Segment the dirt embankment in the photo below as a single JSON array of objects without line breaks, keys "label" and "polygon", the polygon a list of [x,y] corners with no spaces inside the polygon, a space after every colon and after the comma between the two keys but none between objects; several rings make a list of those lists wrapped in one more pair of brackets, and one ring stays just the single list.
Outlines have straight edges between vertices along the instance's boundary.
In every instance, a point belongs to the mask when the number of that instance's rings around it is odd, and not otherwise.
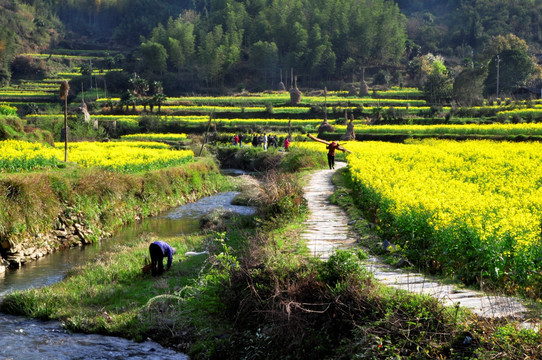
[{"label": "dirt embankment", "polygon": [[0,192],[7,195],[0,200],[0,273],[8,267],[17,268],[26,262],[41,258],[47,254],[66,247],[79,246],[99,241],[104,237],[108,237],[113,230],[126,223],[156,214],[171,207],[183,204],[214,193],[228,185],[214,162],[208,159],[203,159],[175,168],[170,168],[137,174],[119,174],[96,169],[65,169],[61,171],[8,175],[0,178]]}]

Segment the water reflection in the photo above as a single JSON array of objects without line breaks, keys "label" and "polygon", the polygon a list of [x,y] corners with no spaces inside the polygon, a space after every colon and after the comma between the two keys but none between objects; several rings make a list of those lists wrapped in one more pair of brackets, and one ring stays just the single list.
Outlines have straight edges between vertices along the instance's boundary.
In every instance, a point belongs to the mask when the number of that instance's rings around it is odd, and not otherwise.
[{"label": "water reflection", "polygon": [[171,219],[192,218],[198,218],[212,210],[217,208],[221,208],[243,215],[250,215],[254,214],[254,210],[252,207],[233,205],[230,203],[238,193],[236,192],[226,192],[213,196],[204,198],[197,202],[185,205],[171,210],[160,217],[163,218]]}]

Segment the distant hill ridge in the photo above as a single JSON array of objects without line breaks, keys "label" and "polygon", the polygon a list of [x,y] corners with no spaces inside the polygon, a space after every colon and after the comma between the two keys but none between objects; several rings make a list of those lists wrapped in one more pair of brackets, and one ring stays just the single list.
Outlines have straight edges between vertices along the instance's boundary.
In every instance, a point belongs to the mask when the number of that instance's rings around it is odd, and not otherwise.
[{"label": "distant hill ridge", "polygon": [[[228,70],[233,66],[241,74],[246,73],[243,63],[250,62],[250,55],[260,68],[258,76],[265,78],[283,68],[295,67],[312,80],[328,80],[346,76],[357,64],[358,58],[364,56],[363,49],[348,51],[359,39],[344,37],[342,31],[356,15],[347,1],[342,6],[330,6],[327,1],[289,0],[276,1],[266,0],[196,0],[186,1],[164,0],[100,0],[91,1],[83,0],[0,0],[0,83],[9,82],[11,70],[10,66],[16,54],[61,46],[136,49],[143,39],[157,38],[169,23],[183,14],[182,22],[194,27],[186,41],[195,41],[194,51],[224,47],[224,64],[211,64],[216,58],[210,58],[208,63],[197,59],[202,68],[216,66],[222,69],[205,69],[207,81],[213,80],[213,72],[222,71],[226,76],[236,76]],[[542,2],[535,0],[485,0],[471,1],[449,0],[396,0],[397,8],[405,15],[404,22],[398,17],[393,20],[399,28],[403,28],[407,39],[405,60],[429,52],[460,58],[475,57],[480,54],[492,36],[514,34],[526,41],[532,53],[542,53]],[[360,2],[365,10],[383,3],[382,12],[373,14],[376,21],[393,15],[393,1]],[[175,37],[166,47],[168,54],[172,51],[186,52],[182,41]],[[170,54],[167,66],[183,68],[182,59],[172,59]],[[387,59],[372,59],[372,64],[387,65]],[[216,43],[214,47],[207,42],[211,35]],[[178,32],[186,32],[187,28],[179,28]],[[383,41],[376,33],[375,41]],[[275,21],[280,18],[285,22],[281,24]],[[149,51],[159,51],[151,47]]]}]

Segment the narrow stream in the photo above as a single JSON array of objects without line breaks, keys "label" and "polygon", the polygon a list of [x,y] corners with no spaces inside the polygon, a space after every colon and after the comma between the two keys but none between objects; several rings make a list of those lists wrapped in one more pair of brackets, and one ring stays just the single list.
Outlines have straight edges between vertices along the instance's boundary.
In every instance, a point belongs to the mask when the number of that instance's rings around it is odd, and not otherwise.
[{"label": "narrow stream", "polygon": [[[107,336],[71,333],[63,329],[58,322],[44,322],[2,314],[0,312],[0,359],[150,359],[187,359],[186,355],[169,350],[154,342],[137,343],[125,339]],[[237,192],[227,192],[204,198],[196,202],[172,209],[158,216],[146,219],[141,222],[129,225],[117,233],[113,238],[98,244],[66,250],[51,254],[37,261],[28,263],[19,270],[9,270],[0,275],[0,298],[13,291],[45,286],[61,280],[69,268],[86,263],[99,253],[114,245],[150,231],[157,239],[196,232],[199,228],[199,217],[217,208],[221,208],[245,215],[250,215],[255,211],[250,207],[230,205]]]}]

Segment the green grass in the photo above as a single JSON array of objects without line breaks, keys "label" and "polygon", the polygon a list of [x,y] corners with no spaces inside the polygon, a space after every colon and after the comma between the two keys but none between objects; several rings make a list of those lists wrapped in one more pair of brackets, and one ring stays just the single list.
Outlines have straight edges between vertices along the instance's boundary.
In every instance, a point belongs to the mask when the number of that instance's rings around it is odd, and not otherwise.
[{"label": "green grass", "polygon": [[40,59],[45,59],[49,58],[56,59],[61,59],[82,60],[98,60],[103,58],[99,56],[92,56],[76,55],[54,54],[46,54],[28,53],[24,53],[26,54],[21,54],[21,56],[27,56]]},{"label": "green grass", "polygon": [[171,269],[159,277],[153,277],[149,274],[143,274],[141,269],[148,259],[148,245],[153,241],[152,237],[134,238],[129,242],[116,246],[108,252],[100,254],[86,265],[75,268],[68,273],[65,280],[42,290],[28,290],[11,296],[2,306],[4,311],[22,313],[28,316],[44,319],[61,319],[68,328],[75,331],[120,334],[142,340],[151,326],[141,319],[146,305],[152,303],[154,296],[171,295],[189,284],[191,279],[197,276],[205,261],[205,256],[185,257],[184,252],[201,248],[205,236],[195,235],[164,239],[177,250]]}]

